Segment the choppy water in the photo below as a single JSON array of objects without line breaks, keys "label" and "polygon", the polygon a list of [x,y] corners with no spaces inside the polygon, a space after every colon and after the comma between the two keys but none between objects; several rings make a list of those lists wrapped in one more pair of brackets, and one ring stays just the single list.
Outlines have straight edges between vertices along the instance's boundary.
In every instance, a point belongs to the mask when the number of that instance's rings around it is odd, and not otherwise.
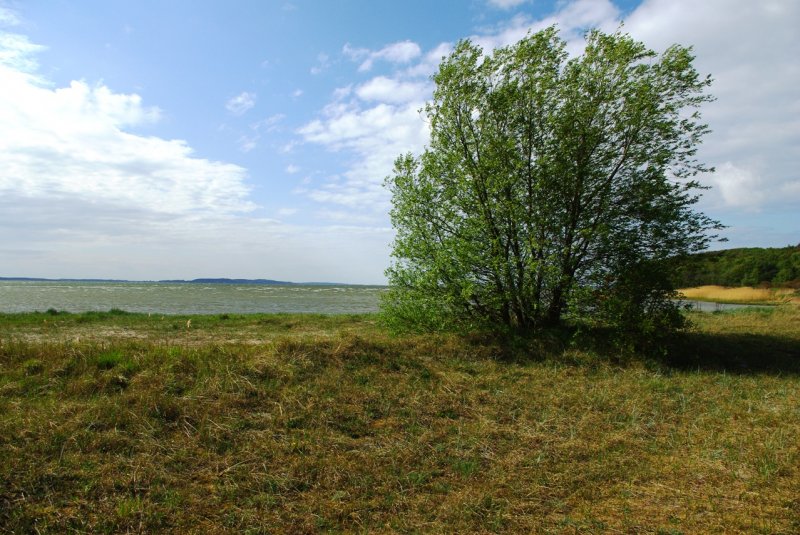
[{"label": "choppy water", "polygon": [[0,281],[0,312],[18,312],[45,311],[51,308],[61,311],[77,312],[92,311],[107,311],[114,308],[132,312],[147,312],[167,314],[271,313],[310,313],[333,314],[366,313],[377,311],[380,295],[384,288],[373,286],[284,286],[229,284],[145,283]]},{"label": "choppy water", "polygon": [[704,312],[713,312],[739,309],[746,308],[769,308],[771,305],[731,304],[710,302],[691,300],[686,300],[681,303],[692,305],[691,306],[693,310]]}]

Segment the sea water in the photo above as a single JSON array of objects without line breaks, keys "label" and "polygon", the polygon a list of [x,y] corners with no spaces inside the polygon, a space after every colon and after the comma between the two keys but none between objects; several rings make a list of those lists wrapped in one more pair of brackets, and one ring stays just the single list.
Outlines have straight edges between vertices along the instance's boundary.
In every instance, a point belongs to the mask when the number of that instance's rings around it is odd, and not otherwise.
[{"label": "sea water", "polygon": [[74,312],[120,310],[132,312],[171,314],[268,313],[297,313],[350,314],[377,312],[381,293],[386,289],[380,286],[316,285],[213,284],[191,283],[28,281],[0,281],[0,312],[24,312],[54,310]]}]

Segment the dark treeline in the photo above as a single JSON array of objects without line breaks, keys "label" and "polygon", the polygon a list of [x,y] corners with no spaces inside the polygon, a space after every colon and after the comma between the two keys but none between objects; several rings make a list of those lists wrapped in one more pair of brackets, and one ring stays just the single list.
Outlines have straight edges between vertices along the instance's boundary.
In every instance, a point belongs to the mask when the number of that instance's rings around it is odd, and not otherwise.
[{"label": "dark treeline", "polygon": [[677,268],[675,274],[675,283],[677,287],[692,287],[704,285],[743,286],[768,286],[800,288],[800,244],[781,248],[742,248],[705,252],[692,255]]}]

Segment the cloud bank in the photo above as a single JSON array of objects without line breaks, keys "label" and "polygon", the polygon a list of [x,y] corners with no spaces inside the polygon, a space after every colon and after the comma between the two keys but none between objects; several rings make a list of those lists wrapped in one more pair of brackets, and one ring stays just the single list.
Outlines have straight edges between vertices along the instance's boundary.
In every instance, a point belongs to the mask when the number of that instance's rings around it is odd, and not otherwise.
[{"label": "cloud bank", "polygon": [[143,127],[160,119],[160,109],[144,106],[139,95],[116,93],[102,84],[91,85],[83,81],[72,81],[68,87],[51,88],[30,69],[36,64],[30,55],[38,49],[21,36],[5,34],[2,39],[2,61],[0,65],[0,167],[0,191],[5,196],[13,195],[34,199],[90,198],[95,201],[172,214],[183,214],[201,212],[228,213],[252,210],[253,206],[247,199],[246,171],[240,166],[198,158],[184,141],[132,134],[128,130],[134,127]]},{"label": "cloud bank", "polygon": [[[197,276],[265,277],[292,280],[328,280],[348,282],[381,282],[381,269],[369,264],[352,265],[351,258],[364,258],[385,246],[389,229],[331,226],[323,228],[290,226],[275,218],[254,215],[260,210],[251,200],[246,168],[199,157],[185,141],[140,134],[161,119],[161,109],[145,105],[139,95],[118,93],[103,84],[77,80],[58,88],[37,74],[36,53],[43,49],[21,35],[0,32],[0,236],[0,274],[6,276],[150,278],[191,278]],[[254,106],[255,96],[244,92],[227,102],[230,113],[242,114]],[[255,131],[275,129],[284,116],[276,114],[254,125]],[[293,215],[294,209],[283,209],[277,216]]]}]

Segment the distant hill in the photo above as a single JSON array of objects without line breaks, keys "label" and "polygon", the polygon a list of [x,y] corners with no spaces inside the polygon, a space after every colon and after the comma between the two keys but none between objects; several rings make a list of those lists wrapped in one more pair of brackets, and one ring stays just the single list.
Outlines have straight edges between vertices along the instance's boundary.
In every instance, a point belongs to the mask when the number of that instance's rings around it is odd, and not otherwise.
[{"label": "distant hill", "polygon": [[287,286],[353,286],[346,284],[327,282],[292,282],[267,279],[241,279],[219,278],[201,278],[189,280],[184,280],[180,279],[174,280],[143,281],[133,280],[109,279],[79,279],[67,278],[55,279],[28,277],[0,277],[0,281],[55,282],[88,282],[111,283],[125,283],[148,282],[183,284],[245,284],[264,285]]},{"label": "distant hill", "polygon": [[198,278],[200,279],[184,280],[163,280],[157,281],[163,283],[181,283],[224,284],[252,284],[275,285],[285,286],[288,285],[294,285],[297,283],[266,279],[240,279],[218,278]]},{"label": "distant hill", "polygon": [[706,285],[736,286],[767,286],[800,288],[800,245],[780,248],[740,248],[705,252],[692,255],[678,265],[675,271],[675,283],[677,287],[684,288]]}]

